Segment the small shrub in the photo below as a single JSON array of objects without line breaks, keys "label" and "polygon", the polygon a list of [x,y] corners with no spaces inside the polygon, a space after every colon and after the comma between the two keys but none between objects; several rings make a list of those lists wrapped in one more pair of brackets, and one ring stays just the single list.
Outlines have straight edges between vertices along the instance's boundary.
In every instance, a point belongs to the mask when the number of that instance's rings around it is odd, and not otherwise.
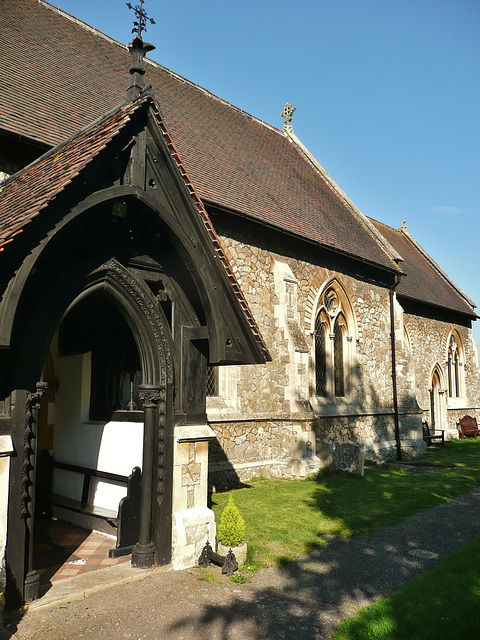
[{"label": "small shrub", "polygon": [[230,494],[228,502],[221,515],[220,521],[217,532],[219,542],[226,546],[234,547],[244,543],[245,527],[245,522],[233,500],[232,494],[231,496]]}]

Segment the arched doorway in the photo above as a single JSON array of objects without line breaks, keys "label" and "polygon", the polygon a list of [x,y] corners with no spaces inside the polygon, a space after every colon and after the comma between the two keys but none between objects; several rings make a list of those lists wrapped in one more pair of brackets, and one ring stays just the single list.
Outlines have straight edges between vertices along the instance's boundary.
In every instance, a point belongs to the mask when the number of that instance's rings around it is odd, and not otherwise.
[{"label": "arched doorway", "polygon": [[[42,378],[47,387],[39,408],[35,489],[35,523],[33,568],[38,569],[54,564],[57,557],[63,561],[69,557],[67,550],[75,530],[79,545],[92,529],[117,537],[119,504],[127,494],[128,477],[134,468],[142,469],[143,437],[143,412],[139,392],[142,376],[139,353],[132,332],[119,310],[108,296],[97,291],[73,304],[63,318],[49,348]],[[123,544],[138,542],[139,503],[129,514],[129,531],[122,536]],[[117,555],[126,555],[130,549],[123,548]],[[111,539],[110,547],[115,548],[117,540]],[[81,528],[69,527],[61,521]]]},{"label": "arched doorway", "polygon": [[[135,466],[142,466],[143,417],[138,388],[142,380],[139,354],[132,334],[125,320],[108,297],[96,292],[73,306],[62,320],[49,348],[42,378],[47,384],[46,393],[40,404],[38,431],[36,494],[36,512],[51,512],[63,502],[71,501],[71,509],[63,508],[62,518],[83,526],[112,532],[106,516],[104,524],[99,514],[95,519],[95,510],[117,511],[120,499],[126,495],[126,488],[121,481],[97,476],[86,476],[79,470],[84,467],[85,473],[99,471],[127,477]],[[89,519],[80,508],[82,500],[92,507],[92,515]],[[53,467],[53,477],[48,487],[48,466]],[[70,471],[59,466],[70,465]]]}]

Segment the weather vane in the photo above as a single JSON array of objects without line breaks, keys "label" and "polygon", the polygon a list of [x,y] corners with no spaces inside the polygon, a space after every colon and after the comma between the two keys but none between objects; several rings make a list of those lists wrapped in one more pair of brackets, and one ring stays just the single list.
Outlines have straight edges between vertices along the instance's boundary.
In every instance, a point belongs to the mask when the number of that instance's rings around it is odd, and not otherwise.
[{"label": "weather vane", "polygon": [[146,31],[146,23],[148,20],[151,24],[155,24],[155,21],[151,18],[148,17],[143,7],[144,0],[140,0],[140,4],[133,6],[128,1],[126,4],[128,8],[134,11],[137,19],[134,23],[134,28],[132,29],[132,33],[136,32],[138,37],[141,39],[142,31]]}]

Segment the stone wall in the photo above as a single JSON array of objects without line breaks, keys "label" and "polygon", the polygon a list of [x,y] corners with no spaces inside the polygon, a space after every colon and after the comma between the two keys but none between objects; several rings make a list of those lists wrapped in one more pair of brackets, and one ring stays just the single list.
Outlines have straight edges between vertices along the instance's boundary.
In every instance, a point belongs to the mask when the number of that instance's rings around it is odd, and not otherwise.
[{"label": "stone wall", "polygon": [[[272,356],[272,361],[262,366],[220,367],[220,398],[207,398],[207,414],[217,439],[209,448],[210,485],[219,486],[257,476],[290,477],[307,473],[328,463],[328,456],[318,455],[339,443],[360,444],[367,460],[394,460],[397,455],[394,413],[390,324],[390,288],[374,274],[362,274],[358,264],[354,266],[345,259],[289,242],[274,234],[264,235],[250,222],[236,223],[223,217],[214,223]],[[442,349],[451,328],[439,321],[406,315],[394,296],[397,388],[401,448],[403,457],[423,455],[425,447],[422,436],[421,418],[428,409],[428,394],[424,391],[435,360],[446,361]],[[320,298],[332,286],[338,293],[346,319],[346,392],[342,398],[315,396],[314,325]],[[478,368],[475,363],[470,329],[459,327],[466,354],[468,401],[478,407]]]},{"label": "stone wall", "polygon": [[209,422],[217,437],[210,443],[209,460],[209,480],[211,487],[218,489],[236,483],[245,481],[255,477],[293,477],[304,476],[319,470],[322,466],[322,460],[315,457],[315,432],[311,421],[299,421],[258,419],[249,421],[221,422]]},{"label": "stone wall", "polygon": [[[441,418],[442,423],[436,426],[446,430],[446,436],[450,438],[458,438],[457,422],[463,415],[468,414],[476,417],[480,421],[480,373],[478,365],[477,347],[474,341],[471,328],[450,322],[429,318],[410,313],[405,315],[404,321],[411,343],[411,359],[414,371],[416,399],[422,411],[422,419],[432,424],[430,391],[432,387],[432,375],[435,368],[440,372],[443,386],[444,404],[444,414]],[[460,365],[461,393],[459,397],[450,397],[448,391],[448,367],[447,360],[448,340],[454,330],[461,340],[462,358]]]}]

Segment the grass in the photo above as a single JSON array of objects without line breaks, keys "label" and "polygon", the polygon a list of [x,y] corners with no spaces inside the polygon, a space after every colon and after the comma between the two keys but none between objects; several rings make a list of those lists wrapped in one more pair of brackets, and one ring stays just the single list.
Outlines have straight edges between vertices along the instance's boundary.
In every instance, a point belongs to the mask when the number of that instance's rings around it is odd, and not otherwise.
[{"label": "grass", "polygon": [[[316,546],[321,545],[331,536],[347,536],[398,523],[408,516],[451,499],[480,485],[480,440],[448,441],[444,446],[429,447],[427,457],[415,465],[414,471],[406,471],[397,465],[367,465],[364,477],[328,472],[304,480],[260,479],[240,488],[228,492],[212,494],[212,506],[218,521],[231,492],[246,523],[246,538],[249,549],[248,563],[253,567],[276,564],[303,556]],[[434,469],[425,469],[426,464]]]},{"label": "grass", "polygon": [[419,579],[407,585],[375,604],[362,610],[356,617],[346,620],[337,630],[333,640],[412,640],[450,640],[454,639],[477,640],[480,636],[480,537],[474,542],[445,559],[438,567]]}]

